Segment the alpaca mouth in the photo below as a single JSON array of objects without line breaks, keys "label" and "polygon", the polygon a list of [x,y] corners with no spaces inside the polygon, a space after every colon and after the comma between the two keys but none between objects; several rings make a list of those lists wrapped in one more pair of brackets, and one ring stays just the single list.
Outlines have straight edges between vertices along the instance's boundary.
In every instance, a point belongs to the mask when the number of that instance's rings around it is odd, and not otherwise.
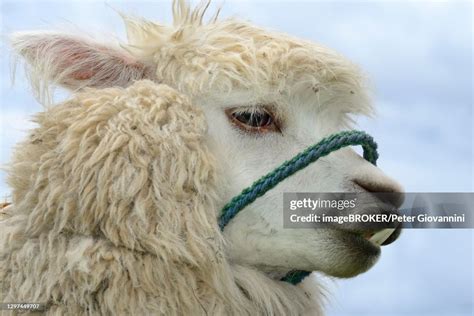
[{"label": "alpaca mouth", "polygon": [[342,258],[340,261],[342,264],[336,267],[330,264],[319,267],[315,269],[331,276],[345,278],[356,276],[368,270],[376,263],[382,252],[382,247],[395,241],[399,236],[402,229],[400,224],[398,227],[392,226],[391,228],[385,227],[381,227],[377,229],[351,230],[339,230],[333,235],[334,239],[334,243],[337,247],[336,253],[338,258]]},{"label": "alpaca mouth", "polygon": [[357,253],[364,257],[378,257],[381,252],[381,247],[393,243],[400,236],[402,229],[402,225],[398,225],[390,228],[384,228],[354,231],[355,230],[340,230],[339,240],[343,242],[345,246],[349,248],[352,253]]}]

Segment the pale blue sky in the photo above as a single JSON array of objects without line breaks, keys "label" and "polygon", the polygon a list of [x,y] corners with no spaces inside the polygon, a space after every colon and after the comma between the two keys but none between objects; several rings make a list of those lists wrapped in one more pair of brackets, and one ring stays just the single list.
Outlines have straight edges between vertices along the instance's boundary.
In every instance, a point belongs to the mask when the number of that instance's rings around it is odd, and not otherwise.
[{"label": "pale blue sky", "polygon": [[[375,120],[359,119],[359,127],[373,135],[379,144],[381,156],[378,165],[387,173],[402,183],[407,191],[463,191],[472,192],[474,188],[472,73],[472,3],[467,1],[436,2],[432,1],[336,1],[255,1],[240,2],[227,0],[222,15],[236,15],[261,25],[322,43],[339,51],[363,67],[371,79],[375,94],[375,101],[379,114]],[[406,230],[397,242],[383,249],[382,258],[372,270],[354,279],[330,282],[332,294],[328,315],[471,315],[473,308],[473,230]],[[156,20],[170,21],[170,4],[164,1],[71,1],[66,4],[62,1],[2,1],[2,35],[21,30],[61,28],[87,30],[93,33],[116,34],[124,40],[124,33],[120,18],[107,4],[117,9]],[[1,56],[0,164],[7,164],[13,145],[24,136],[24,131],[31,127],[27,117],[42,109],[31,96],[24,79],[20,74],[14,87],[10,85],[8,51],[2,45]],[[4,184],[4,173],[0,173],[0,197],[10,191]]]}]

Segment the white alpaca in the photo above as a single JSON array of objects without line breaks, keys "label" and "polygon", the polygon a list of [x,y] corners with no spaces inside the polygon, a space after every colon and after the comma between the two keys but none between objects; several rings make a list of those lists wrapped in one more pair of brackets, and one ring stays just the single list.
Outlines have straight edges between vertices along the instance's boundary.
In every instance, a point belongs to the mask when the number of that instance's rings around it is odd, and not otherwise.
[{"label": "white alpaca", "polygon": [[[183,1],[175,1],[173,7],[174,21],[173,27],[124,16],[129,42],[121,46],[107,45],[73,35],[40,32],[15,34],[13,38],[13,48],[27,60],[29,73],[37,93],[44,101],[50,85],[60,85],[82,93],[63,107],[68,108],[77,103],[94,104],[101,102],[132,111],[145,106],[143,102],[184,103],[187,108],[202,111],[208,127],[201,145],[213,155],[212,167],[219,176],[215,183],[215,201],[206,205],[213,208],[215,219],[224,204],[257,179],[326,135],[351,126],[351,115],[370,114],[372,108],[367,96],[363,78],[357,67],[338,54],[324,47],[279,33],[267,31],[234,19],[219,21],[216,15],[207,23],[202,22],[207,6],[201,6],[193,10]],[[336,277],[350,277],[368,270],[379,257],[380,247],[354,232],[338,230],[283,229],[282,192],[402,192],[400,186],[352,150],[346,148],[333,153],[286,180],[238,214],[223,231],[221,245],[218,227],[207,227],[221,254],[210,265],[218,261],[222,280],[210,278],[209,284],[201,280],[188,283],[196,289],[196,299],[189,297],[187,303],[173,309],[153,304],[153,295],[164,300],[163,293],[136,295],[150,306],[141,310],[135,309],[137,303],[122,313],[151,313],[240,314],[322,314],[322,301],[315,278],[307,278],[301,285],[295,286],[277,281],[291,270],[317,271]],[[57,307],[56,313],[71,311],[84,313],[93,303],[79,297],[93,294],[84,287],[63,300],[80,300],[75,308]],[[85,239],[74,239],[76,250],[70,249],[68,258],[83,258],[96,241],[84,231]],[[15,207],[32,191],[14,173],[9,182],[17,188],[13,198]],[[153,244],[126,242],[113,234],[106,237],[116,245],[147,252],[155,251]],[[165,285],[169,293],[183,293],[187,282],[170,279]],[[124,294],[103,298],[101,313],[118,312],[111,307],[114,300],[120,300]],[[76,259],[69,266],[86,270],[91,263],[85,259]],[[97,112],[98,116],[90,117],[83,113],[84,121],[108,115]],[[126,89],[91,90],[91,88],[121,87]],[[172,129],[185,132],[186,128],[173,125]],[[54,124],[41,116],[42,125]],[[134,81],[143,79],[148,81],[131,86]],[[65,120],[72,114],[57,114]],[[21,163],[21,158],[16,159],[17,168]],[[10,262],[4,251],[4,262]],[[23,299],[34,298],[25,293]],[[23,220],[18,215],[15,223]],[[17,174],[29,172],[16,170]]]}]

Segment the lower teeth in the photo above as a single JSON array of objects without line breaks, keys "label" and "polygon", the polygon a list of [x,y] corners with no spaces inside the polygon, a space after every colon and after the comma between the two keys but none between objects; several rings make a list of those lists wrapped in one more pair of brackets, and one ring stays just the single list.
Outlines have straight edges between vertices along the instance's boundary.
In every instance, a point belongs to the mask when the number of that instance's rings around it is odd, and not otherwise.
[{"label": "lower teeth", "polygon": [[384,229],[374,234],[374,235],[368,240],[380,246],[381,245],[390,237],[395,230],[396,229],[390,228],[386,229]]}]

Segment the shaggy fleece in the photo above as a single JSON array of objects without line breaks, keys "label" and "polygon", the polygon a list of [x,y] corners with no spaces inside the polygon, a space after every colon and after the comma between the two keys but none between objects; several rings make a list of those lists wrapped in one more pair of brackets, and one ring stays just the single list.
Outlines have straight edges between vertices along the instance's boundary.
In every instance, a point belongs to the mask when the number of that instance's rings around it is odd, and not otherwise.
[{"label": "shaggy fleece", "polygon": [[283,315],[320,314],[320,303],[306,288],[308,282],[297,287],[272,279],[252,268],[234,265],[227,260],[225,242],[217,224],[219,179],[215,161],[204,142],[207,127],[203,113],[178,92],[170,87],[145,80],[136,82],[128,88],[87,89],[63,103],[48,109],[35,117],[38,127],[31,132],[27,140],[17,146],[9,170],[8,182],[12,189],[13,207],[8,208],[0,223],[0,302],[30,302],[47,303],[47,315],[256,315]]}]

